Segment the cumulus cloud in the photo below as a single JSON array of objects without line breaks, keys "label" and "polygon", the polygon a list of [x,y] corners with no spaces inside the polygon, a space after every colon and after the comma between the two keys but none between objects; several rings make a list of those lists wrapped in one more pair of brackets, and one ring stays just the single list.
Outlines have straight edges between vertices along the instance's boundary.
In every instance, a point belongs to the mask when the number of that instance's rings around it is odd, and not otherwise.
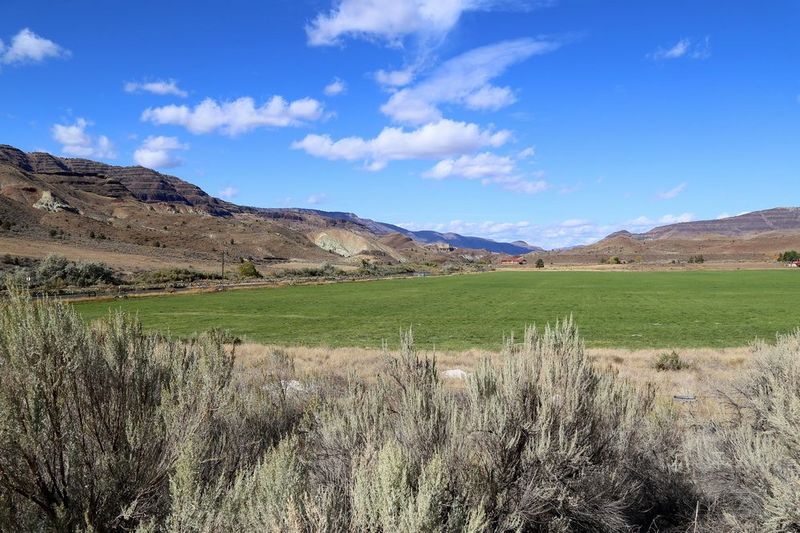
[{"label": "cumulus cloud", "polygon": [[381,108],[382,112],[398,122],[418,124],[440,119],[443,115],[437,106],[443,104],[458,104],[474,110],[496,110],[515,102],[516,96],[511,88],[494,86],[490,82],[505,72],[507,68],[534,55],[544,54],[556,50],[561,44],[555,41],[524,38],[506,41],[474,49],[445,62],[435,69],[426,79],[415,85],[395,92]]},{"label": "cumulus cloud", "polygon": [[312,194],[307,198],[306,203],[312,205],[318,205],[324,203],[327,199],[327,194],[323,193],[316,194]]},{"label": "cumulus cloud", "polygon": [[511,133],[506,130],[495,131],[481,128],[476,124],[443,119],[436,122],[430,123],[413,130],[406,130],[402,128],[386,127],[374,138],[350,137],[334,140],[328,135],[309,134],[303,139],[292,144],[292,148],[301,149],[313,156],[333,160],[362,161],[368,170],[381,170],[391,160],[424,159],[436,159],[474,152],[485,147],[500,147],[511,138]]},{"label": "cumulus cloud", "polygon": [[142,120],[161,125],[179,125],[196,134],[204,134],[216,131],[226,135],[233,136],[250,131],[259,127],[283,127],[300,125],[305,122],[319,120],[323,115],[323,107],[321,103],[311,98],[304,98],[289,102],[280,96],[274,96],[258,108],[252,97],[242,97],[232,101],[220,102],[207,98],[193,108],[183,105],[171,105],[146,109],[141,116]]},{"label": "cumulus cloud", "polygon": [[179,87],[176,80],[171,79],[169,80],[162,80],[147,82],[127,82],[124,86],[124,90],[129,93],[146,92],[159,95],[172,95],[180,97],[184,97],[188,96],[188,92]]},{"label": "cumulus cloud", "polygon": [[68,57],[70,52],[49,39],[41,37],[33,32],[29,28],[25,28],[12,37],[10,46],[6,47],[0,40],[0,63],[5,64],[15,64],[34,63],[41,62],[48,58]]},{"label": "cumulus cloud", "polygon": [[415,34],[428,38],[437,38],[446,35],[455,25],[464,11],[475,9],[481,4],[489,3],[472,0],[342,0],[326,14],[320,13],[306,28],[309,46],[338,45],[345,36],[382,40],[394,45],[400,45],[405,36]]},{"label": "cumulus cloud", "polygon": [[328,96],[335,96],[346,93],[347,89],[347,86],[345,82],[338,78],[335,78],[332,82],[325,86],[324,90],[324,94]]},{"label": "cumulus cloud", "polygon": [[654,52],[647,54],[649,58],[655,60],[666,60],[683,58],[700,59],[707,59],[710,55],[710,37],[706,36],[703,40],[696,42],[689,38],[682,38],[673,45],[668,47],[660,47]]},{"label": "cumulus cloud", "polygon": [[496,184],[507,190],[528,194],[535,194],[548,189],[549,185],[545,180],[539,179],[531,180],[516,171],[516,160],[508,156],[501,156],[488,152],[471,155],[463,155],[457,158],[449,158],[440,161],[429,170],[422,175],[427,178],[439,180],[452,177],[470,180],[480,180],[483,185]]},{"label": "cumulus cloud", "polygon": [[175,155],[174,151],[187,150],[189,146],[180,142],[176,137],[156,136],[149,136],[144,141],[140,147],[134,153],[134,160],[139,165],[150,168],[173,168],[183,164],[183,160],[179,157]]},{"label": "cumulus cloud", "polygon": [[487,152],[471,155],[464,155],[456,159],[447,159],[440,161],[432,168],[424,174],[425,178],[442,179],[455,176],[470,179],[480,179],[511,175],[515,168],[514,162],[510,157],[497,155]]},{"label": "cumulus cloud", "polygon": [[673,188],[667,191],[663,191],[657,194],[659,199],[664,200],[670,200],[675,198],[683,192],[687,186],[687,183],[684,182],[679,184]]},{"label": "cumulus cloud", "polygon": [[[381,85],[387,88],[393,88],[405,86],[412,82],[414,78],[415,72],[413,67],[404,67],[406,68],[388,71],[380,69],[375,74],[375,80]],[[798,96],[799,102],[800,100],[800,96]]]},{"label": "cumulus cloud", "polygon": [[218,194],[219,197],[228,200],[230,200],[237,196],[239,192],[238,189],[232,186],[227,186],[219,191]]},{"label": "cumulus cloud", "polygon": [[110,140],[104,135],[94,136],[89,134],[86,130],[92,123],[83,118],[77,118],[73,124],[56,124],[52,126],[51,131],[54,140],[62,144],[62,153],[66,155],[88,158],[114,159],[116,155],[114,147]]}]

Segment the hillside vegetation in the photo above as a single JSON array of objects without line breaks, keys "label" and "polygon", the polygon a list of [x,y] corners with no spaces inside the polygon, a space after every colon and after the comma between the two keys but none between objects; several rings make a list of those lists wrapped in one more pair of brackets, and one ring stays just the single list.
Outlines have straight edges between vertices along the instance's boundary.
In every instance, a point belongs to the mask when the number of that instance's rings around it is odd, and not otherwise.
[{"label": "hillside vegetation", "polygon": [[730,397],[738,409],[728,419],[680,426],[671,410],[654,404],[652,390],[641,390],[590,363],[574,325],[569,321],[539,330],[529,327],[520,343],[508,342],[499,362],[483,361],[462,392],[443,388],[435,360],[418,356],[409,333],[375,384],[351,379],[346,384],[296,375],[291,359],[276,351],[263,374],[241,373],[234,368],[234,348],[223,333],[212,332],[179,344],[144,332],[136,321],[118,313],[88,327],[70,306],[15,295],[0,304],[0,530],[105,531],[549,531],[698,530],[787,531],[799,529],[800,458],[795,454],[800,436],[800,332],[757,347],[758,363]]}]

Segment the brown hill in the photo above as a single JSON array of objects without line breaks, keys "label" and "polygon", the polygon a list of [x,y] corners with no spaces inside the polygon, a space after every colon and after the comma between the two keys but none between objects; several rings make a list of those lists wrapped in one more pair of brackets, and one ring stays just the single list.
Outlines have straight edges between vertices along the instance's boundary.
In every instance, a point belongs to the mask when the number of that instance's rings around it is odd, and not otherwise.
[{"label": "brown hill", "polygon": [[230,259],[249,258],[265,263],[285,260],[341,263],[358,262],[363,255],[374,261],[397,262],[424,256],[426,260],[436,260],[427,249],[406,242],[401,253],[381,241],[380,224],[350,216],[298,209],[264,209],[239,206],[212,197],[199,188],[178,178],[141,167],[118,167],[81,159],[58,158],[44,153],[25,153],[8,145],[0,145],[0,252],[6,254],[40,256],[55,250],[73,258],[103,258],[114,265],[124,267],[192,264],[198,267],[216,265],[224,250]]},{"label": "brown hill", "polygon": [[571,262],[594,263],[613,256],[626,260],[653,262],[676,261],[686,261],[693,256],[701,255],[707,260],[723,260],[772,261],[783,251],[800,248],[800,208],[776,208],[720,219],[681,223],[657,227],[645,233],[635,234],[625,231],[616,232],[595,243],[570,249],[550,252],[550,259],[557,262]]}]

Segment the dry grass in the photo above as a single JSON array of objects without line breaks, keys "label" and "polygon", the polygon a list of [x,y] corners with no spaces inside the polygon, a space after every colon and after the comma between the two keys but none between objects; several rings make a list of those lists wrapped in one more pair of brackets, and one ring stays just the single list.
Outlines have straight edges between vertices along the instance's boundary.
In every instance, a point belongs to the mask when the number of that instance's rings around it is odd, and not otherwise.
[{"label": "dry grass", "polygon": [[[702,418],[719,417],[723,408],[719,391],[723,389],[744,371],[751,361],[753,350],[748,347],[718,349],[684,349],[679,352],[680,357],[689,364],[689,368],[673,372],[657,371],[654,363],[664,349],[587,349],[587,354],[600,368],[613,369],[622,377],[640,386],[653,385],[659,401],[673,402],[676,395],[697,397],[695,402],[676,402],[682,412],[693,417]],[[352,374],[369,381],[385,370],[387,354],[380,350],[360,348],[289,347],[270,346],[253,343],[245,343],[237,348],[237,366],[243,370],[259,368],[269,364],[269,354],[275,350],[281,350],[294,359],[298,374],[345,377]],[[442,351],[425,355],[436,355],[437,365],[448,386],[459,389],[465,385],[463,379],[446,378],[448,370],[460,370],[471,373],[483,358],[498,359],[500,353],[474,349],[466,351]]]}]

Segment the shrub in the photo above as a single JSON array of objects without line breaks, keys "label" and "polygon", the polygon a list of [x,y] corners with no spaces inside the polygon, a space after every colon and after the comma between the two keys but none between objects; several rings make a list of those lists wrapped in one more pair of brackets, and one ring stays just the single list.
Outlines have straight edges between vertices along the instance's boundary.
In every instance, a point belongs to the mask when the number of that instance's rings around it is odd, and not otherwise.
[{"label": "shrub", "polygon": [[536,260],[535,265],[536,268],[544,268],[545,266],[544,262],[542,258],[540,258]]},{"label": "shrub", "polygon": [[182,490],[191,481],[203,487],[236,479],[236,471],[253,469],[261,455],[299,420],[299,412],[263,386],[248,387],[232,379],[233,357],[214,334],[181,344],[143,333],[139,323],[117,314],[91,328],[86,326],[70,306],[46,301],[38,302],[14,293],[0,305],[0,432],[0,530],[131,530],[140,525],[164,523],[170,511],[181,512],[188,497]]},{"label": "shrub", "polygon": [[705,260],[703,255],[695,255],[697,256],[692,256],[688,259],[688,263],[693,264],[697,263],[698,264],[703,264]]},{"label": "shrub", "polygon": [[682,359],[677,352],[673,350],[672,352],[665,352],[658,355],[656,360],[653,366],[659,371],[679,371],[690,367],[689,363]]},{"label": "shrub", "polygon": [[800,404],[800,331],[780,337],[774,346],[759,341],[755,347],[755,359],[751,370],[731,392],[729,398],[733,413],[733,420],[708,424],[689,440],[689,461],[695,466],[693,476],[697,490],[704,496],[710,511],[705,520],[707,530],[764,531],[800,531]]},{"label": "shrub", "polygon": [[528,328],[521,343],[509,340],[498,363],[484,358],[461,393],[442,387],[435,359],[418,355],[410,333],[404,336],[398,357],[388,357],[385,371],[370,385],[351,378],[346,390],[330,397],[315,383],[297,384],[291,359],[281,352],[274,352],[262,378],[234,374],[232,354],[226,352],[219,331],[180,343],[142,333],[140,324],[117,314],[90,328],[66,305],[14,295],[0,306],[0,514],[1,530],[280,531],[622,531],[682,525],[695,509],[696,493],[682,480],[674,427],[655,408],[652,390],[640,390],[591,364],[571,319],[542,331]]},{"label": "shrub", "polygon": [[262,275],[251,261],[243,261],[239,266],[238,272],[241,277],[250,278],[262,278]]},{"label": "shrub", "polygon": [[50,254],[36,266],[17,269],[12,276],[14,283],[19,286],[24,286],[28,285],[32,288],[57,289],[65,286],[84,287],[99,285],[115,285],[120,283],[113,270],[100,263],[71,262],[64,257],[56,254]]},{"label": "shrub", "polygon": [[221,275],[217,273],[200,272],[195,270],[175,268],[177,269],[170,269],[144,272],[138,275],[138,281],[145,283],[161,284],[178,283],[190,283],[202,280],[206,280],[221,279]]}]

